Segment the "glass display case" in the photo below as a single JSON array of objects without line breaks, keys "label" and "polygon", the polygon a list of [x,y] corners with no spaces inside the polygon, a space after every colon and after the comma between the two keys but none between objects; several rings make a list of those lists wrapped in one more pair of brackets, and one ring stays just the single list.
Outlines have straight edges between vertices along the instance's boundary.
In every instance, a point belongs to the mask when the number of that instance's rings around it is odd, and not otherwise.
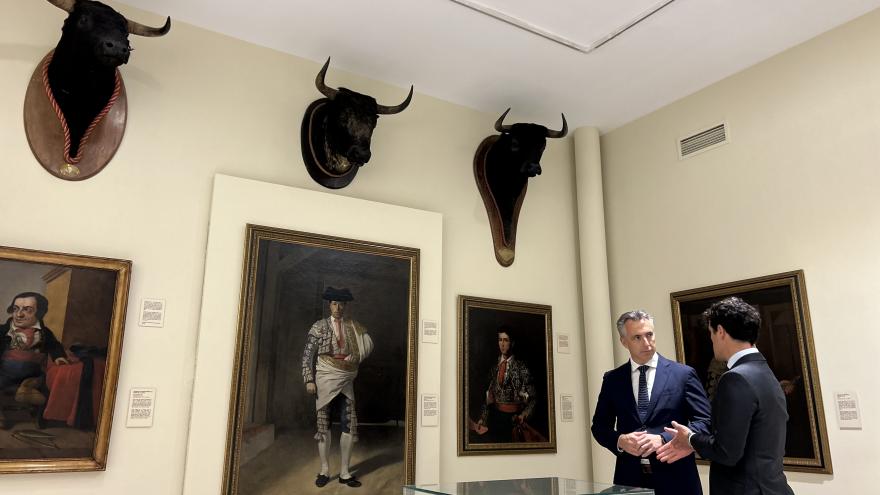
[{"label": "glass display case", "polygon": [[407,485],[403,487],[403,495],[435,494],[440,495],[583,495],[606,494],[651,495],[655,492],[650,489],[629,487],[562,478],[534,478],[530,479],[522,479],[458,482],[422,485]]}]

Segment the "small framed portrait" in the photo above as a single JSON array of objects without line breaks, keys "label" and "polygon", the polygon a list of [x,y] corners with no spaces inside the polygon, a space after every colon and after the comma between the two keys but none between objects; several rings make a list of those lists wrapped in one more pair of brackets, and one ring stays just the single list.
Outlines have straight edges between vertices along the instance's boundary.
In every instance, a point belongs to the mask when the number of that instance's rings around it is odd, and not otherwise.
[{"label": "small framed portrait", "polygon": [[0,473],[83,471],[105,470],[121,355],[131,268],[131,261],[39,251],[0,246],[0,303],[5,313],[0,326]]},{"label": "small framed portrait", "polygon": [[248,224],[246,231],[244,268],[227,440],[224,494],[284,493],[317,493],[322,487],[331,492],[360,486],[363,493],[387,493],[415,480],[417,328],[419,253],[417,249]]},{"label": "small framed portrait", "polygon": [[695,369],[712,401],[720,375],[727,371],[726,363],[715,359],[707,325],[702,316],[703,312],[714,303],[727,297],[736,296],[758,309],[761,316],[761,326],[756,346],[764,356],[780,384],[786,398],[788,417],[784,464],[785,470],[833,474],[829,447],[803,270],[784,273],[671,293],[671,299],[677,359]]},{"label": "small framed portrait", "polygon": [[551,308],[546,305],[499,300],[460,295],[458,299],[458,403],[459,407],[458,428],[458,455],[512,454],[529,453],[556,453]]}]

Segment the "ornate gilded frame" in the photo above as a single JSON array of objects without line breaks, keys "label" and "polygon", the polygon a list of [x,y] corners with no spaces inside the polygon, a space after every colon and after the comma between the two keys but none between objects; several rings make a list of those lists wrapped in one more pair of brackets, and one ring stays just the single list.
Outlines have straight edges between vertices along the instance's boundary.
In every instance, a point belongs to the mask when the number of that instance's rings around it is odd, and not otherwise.
[{"label": "ornate gilded frame", "polygon": [[[338,253],[343,256],[347,253],[372,255],[407,263],[408,288],[406,295],[406,327],[404,337],[407,354],[404,381],[405,390],[404,439],[403,452],[404,474],[401,485],[415,482],[417,387],[417,359],[419,263],[419,249],[248,224],[245,237],[245,252],[235,357],[233,371],[222,493],[226,495],[241,494],[242,437],[246,411],[246,395],[250,383],[254,378],[251,368],[258,337],[254,319],[261,289],[257,286],[261,267],[261,243],[277,243],[290,246],[299,246]],[[361,478],[365,489],[369,490],[368,479]],[[311,443],[302,448],[315,449]],[[303,335],[309,328],[302,328]],[[299,354],[293,360],[299,362]],[[330,464],[333,470],[335,458]]]},{"label": "ornate gilded frame", "polygon": [[[788,427],[791,432],[787,441],[784,468],[789,471],[833,474],[829,445],[803,270],[789,272],[671,293],[671,299],[677,360],[694,367],[710,394],[712,389],[711,378],[726,369],[725,365],[713,372],[708,371],[705,362],[719,366],[712,358],[712,348],[707,329],[700,316],[703,310],[716,301],[731,296],[736,296],[757,307],[762,315],[762,325],[757,346],[768,359],[768,363],[787,392],[790,419]],[[809,444],[798,444],[808,438]]]},{"label": "ornate gilded frame", "polygon": [[[84,450],[90,450],[90,454],[85,456],[0,458],[0,473],[38,473],[84,471],[102,471],[106,469],[111,429],[122,350],[124,328],[131,272],[131,261],[113,259],[0,246],[0,266],[0,279],[6,292],[13,294],[33,290],[33,283],[8,288],[9,282],[18,284],[18,278],[3,273],[8,268],[20,273],[26,271],[39,272],[43,282],[47,285],[60,277],[82,277],[78,280],[88,280],[90,275],[97,277],[113,287],[100,287],[68,283],[61,293],[66,297],[65,305],[74,304],[78,297],[86,296],[104,302],[100,304],[101,310],[87,305],[78,306],[80,322],[84,311],[86,316],[110,322],[108,327],[97,329],[101,338],[106,332],[106,357],[100,402],[94,427],[92,431],[93,441]],[[60,316],[62,322],[67,318],[61,329],[70,332],[78,327],[77,320],[68,314]],[[31,430],[50,433],[72,427],[49,422],[45,430]],[[53,310],[59,307],[57,299],[47,295],[50,302],[46,320],[53,316]],[[17,429],[13,427],[1,434],[13,434]],[[48,448],[34,449],[43,452],[52,452],[52,446]],[[61,339],[66,351],[71,350],[65,340]],[[68,352],[71,364],[66,366],[77,365]],[[10,301],[2,300],[4,310]],[[46,295],[45,287],[40,293]],[[101,311],[100,315],[90,314]]]},{"label": "ornate gilded frame", "polygon": [[[457,308],[458,326],[458,408],[457,426],[458,456],[514,454],[555,453],[557,449],[556,435],[551,306],[546,305],[459,295]],[[490,374],[499,354],[496,331],[501,326],[507,326],[515,333],[517,342],[512,353],[526,363],[535,384],[538,401],[531,419],[536,424],[530,424],[545,437],[545,441],[517,442],[479,442],[472,428],[475,421],[471,416],[476,409],[476,397],[484,397],[488,380],[485,375]]]}]

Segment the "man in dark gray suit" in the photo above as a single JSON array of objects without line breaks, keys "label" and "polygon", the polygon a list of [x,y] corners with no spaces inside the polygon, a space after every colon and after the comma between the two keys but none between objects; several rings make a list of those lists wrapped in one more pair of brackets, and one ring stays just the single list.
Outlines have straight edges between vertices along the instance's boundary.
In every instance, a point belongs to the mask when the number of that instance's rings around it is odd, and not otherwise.
[{"label": "man in dark gray suit", "polygon": [[708,325],[716,359],[726,361],[730,370],[721,376],[712,406],[712,425],[710,433],[693,432],[687,427],[673,422],[674,429],[666,428],[675,437],[658,449],[657,456],[661,462],[673,462],[695,451],[703,457],[712,461],[710,471],[710,491],[712,495],[793,495],[783,471],[783,462],[787,423],[786,401],[783,391],[765,359],[754,346],[758,336],[761,320],[757,310],[739,298],[730,297],[712,305],[703,315]]}]

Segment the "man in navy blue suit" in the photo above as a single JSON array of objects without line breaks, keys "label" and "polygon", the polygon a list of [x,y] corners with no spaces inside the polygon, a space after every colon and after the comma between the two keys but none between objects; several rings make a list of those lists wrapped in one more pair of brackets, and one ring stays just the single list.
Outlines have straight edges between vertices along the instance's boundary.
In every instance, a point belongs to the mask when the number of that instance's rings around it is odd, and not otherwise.
[{"label": "man in navy blue suit", "polygon": [[614,477],[614,484],[652,488],[657,495],[702,495],[702,489],[693,454],[671,465],[657,461],[655,451],[673,436],[663,429],[674,421],[689,425],[693,431],[708,432],[710,417],[710,406],[701,382],[691,367],[668,360],[656,353],[653,319],[646,311],[637,310],[623,313],[616,323],[621,343],[630,352],[630,360],[605,374],[592,422],[592,434],[598,442],[617,456]]}]

